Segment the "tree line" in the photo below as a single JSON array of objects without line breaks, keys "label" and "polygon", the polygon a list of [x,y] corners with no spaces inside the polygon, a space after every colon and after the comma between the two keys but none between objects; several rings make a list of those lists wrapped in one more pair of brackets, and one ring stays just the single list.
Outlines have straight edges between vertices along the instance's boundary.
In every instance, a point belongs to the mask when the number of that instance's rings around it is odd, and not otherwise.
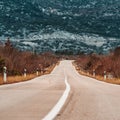
[{"label": "tree line", "polygon": [[98,75],[99,75],[103,76],[105,71],[107,73],[105,74],[109,74],[113,75],[115,78],[120,78],[120,47],[118,47],[113,51],[112,51],[107,55],[100,55],[96,54],[84,55],[84,54],[78,57],[75,62],[77,65],[78,69],[79,69],[88,73],[93,74],[93,71],[95,71],[95,74]]},{"label": "tree line", "polygon": [[0,45],[0,74],[4,73],[3,72],[3,67],[5,66],[7,67],[7,71],[9,75],[22,75],[25,68],[28,71],[26,72],[31,74],[33,73],[37,70],[42,71],[44,72],[46,68],[52,65],[57,63],[59,59],[58,57],[51,53],[45,53],[39,54],[35,54],[29,51],[21,51],[15,48],[14,47],[10,41],[10,39],[8,38],[4,45]]}]

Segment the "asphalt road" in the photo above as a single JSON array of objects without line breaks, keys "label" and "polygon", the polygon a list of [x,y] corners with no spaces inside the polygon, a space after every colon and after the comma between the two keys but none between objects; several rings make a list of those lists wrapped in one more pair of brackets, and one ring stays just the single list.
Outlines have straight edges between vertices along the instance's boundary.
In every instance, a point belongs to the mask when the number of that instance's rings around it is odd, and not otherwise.
[{"label": "asphalt road", "polygon": [[60,63],[60,65],[55,67],[51,74],[42,76],[26,82],[16,83],[17,84],[4,85],[0,86],[0,120],[41,120],[51,110],[58,101],[62,95],[65,89],[65,85],[64,80],[65,78],[63,69],[64,63]]},{"label": "asphalt road", "polygon": [[83,76],[78,74],[74,67],[72,66],[71,62],[67,61],[65,61],[65,68],[66,74],[68,78],[68,81],[71,87],[71,91],[68,99],[65,105],[59,114],[56,118],[56,120],[120,120],[120,86],[107,83],[95,80],[95,79]]},{"label": "asphalt road", "polygon": [[83,76],[78,74],[73,65],[71,61],[62,61],[59,65],[55,67],[55,68],[51,74],[42,76],[30,81],[22,83],[16,83],[18,84],[0,86],[0,120],[40,120],[45,116],[47,115],[50,110],[54,107],[61,97],[65,90],[65,83],[64,80],[66,75],[67,79],[67,80],[71,87],[71,88],[68,99],[67,100],[55,119],[56,120],[120,120],[120,86],[118,85],[114,85]]}]

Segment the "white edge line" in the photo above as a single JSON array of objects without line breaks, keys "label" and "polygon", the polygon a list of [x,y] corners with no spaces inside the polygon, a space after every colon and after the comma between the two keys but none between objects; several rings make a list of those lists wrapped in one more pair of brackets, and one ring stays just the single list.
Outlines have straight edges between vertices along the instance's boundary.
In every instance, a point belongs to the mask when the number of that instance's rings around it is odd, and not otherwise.
[{"label": "white edge line", "polygon": [[58,102],[53,108],[42,120],[53,120],[57,115],[59,113],[63,106],[66,101],[70,91],[70,86],[67,81],[67,77],[65,77],[66,90],[64,92],[61,98],[60,98]]}]

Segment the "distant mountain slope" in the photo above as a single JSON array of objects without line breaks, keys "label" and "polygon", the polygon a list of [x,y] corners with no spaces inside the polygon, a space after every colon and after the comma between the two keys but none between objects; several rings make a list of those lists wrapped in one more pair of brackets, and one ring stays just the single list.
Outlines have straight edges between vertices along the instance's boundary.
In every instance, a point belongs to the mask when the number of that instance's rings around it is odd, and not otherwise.
[{"label": "distant mountain slope", "polygon": [[[85,35],[91,34],[91,36],[96,34],[103,37],[109,37],[120,38],[120,1],[118,0],[1,0],[0,3],[0,38],[3,39],[8,36],[11,37],[18,39],[28,38],[31,34],[39,36],[41,34],[46,35],[44,34],[48,34],[50,35],[57,31],[61,31],[59,32],[65,31],[69,33],[70,34],[78,34],[76,35],[87,34]],[[119,40],[115,42],[119,43]]]}]

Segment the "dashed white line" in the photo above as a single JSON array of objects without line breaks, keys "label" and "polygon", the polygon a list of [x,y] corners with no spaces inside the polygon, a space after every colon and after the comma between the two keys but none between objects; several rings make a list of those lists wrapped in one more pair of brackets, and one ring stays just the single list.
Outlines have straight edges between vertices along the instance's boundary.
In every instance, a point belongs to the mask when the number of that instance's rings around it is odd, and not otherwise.
[{"label": "dashed white line", "polygon": [[66,89],[63,94],[61,98],[60,98],[58,102],[53,108],[42,120],[53,120],[57,115],[60,111],[65,103],[68,97],[70,90],[70,86],[67,81],[67,76],[65,76],[65,79]]}]

